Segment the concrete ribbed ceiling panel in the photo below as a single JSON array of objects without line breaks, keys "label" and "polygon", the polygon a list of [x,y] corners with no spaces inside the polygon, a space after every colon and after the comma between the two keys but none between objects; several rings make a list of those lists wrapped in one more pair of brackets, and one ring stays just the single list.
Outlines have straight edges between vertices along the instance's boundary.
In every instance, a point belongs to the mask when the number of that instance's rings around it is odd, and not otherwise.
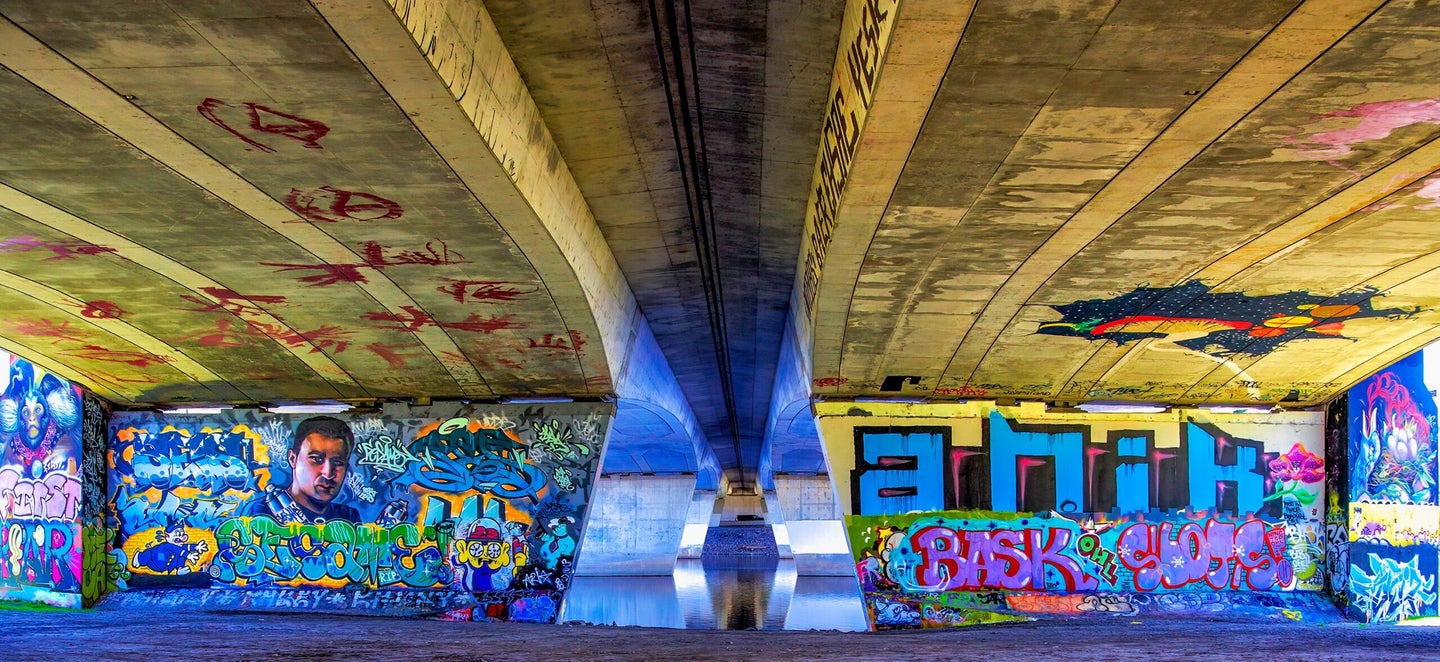
[{"label": "concrete ribbed ceiling panel", "polygon": [[0,1],[0,108],[7,121],[0,141],[0,341],[17,353],[121,402],[297,400],[301,399],[606,393],[611,379],[596,322],[574,273],[555,250],[522,252],[481,195],[463,180],[389,93],[398,84],[419,95],[449,96],[390,13],[382,26],[416,63],[413,77],[381,84],[311,4],[303,2],[34,2]]},{"label": "concrete ribbed ceiling panel", "polygon": [[[1440,10],[1428,3],[1265,0],[1252,2],[1176,3],[1154,1],[1030,2],[979,1],[968,18],[903,167],[856,261],[828,261],[816,310],[815,378],[826,394],[1039,399],[1066,402],[1097,400],[1319,403],[1440,334],[1440,232],[1435,231],[1440,199],[1440,48]],[[897,40],[905,30],[903,2]]]},{"label": "concrete ribbed ceiling panel", "polygon": [[[748,484],[758,463],[795,267],[826,91],[831,77],[844,3],[797,3],[786,0],[655,2],[625,0],[617,2],[486,0],[487,8],[598,222],[723,466],[732,469],[732,484]],[[706,278],[712,281],[715,308],[707,301]],[[716,262],[708,277],[705,260]]]}]

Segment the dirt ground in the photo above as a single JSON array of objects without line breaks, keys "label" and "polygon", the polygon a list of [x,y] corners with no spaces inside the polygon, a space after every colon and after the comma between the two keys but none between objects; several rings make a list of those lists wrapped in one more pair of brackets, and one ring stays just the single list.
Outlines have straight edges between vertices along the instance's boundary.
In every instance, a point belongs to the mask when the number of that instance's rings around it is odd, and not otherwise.
[{"label": "dirt ground", "polygon": [[513,660],[531,662],[558,660],[927,660],[989,659],[1088,660],[1433,660],[1440,659],[1440,628],[1362,625],[1354,623],[1319,625],[1175,619],[1141,621],[1101,618],[1014,623],[943,630],[866,633],[810,631],[694,631],[622,627],[445,622],[430,620],[303,614],[174,612],[44,611],[0,609],[0,652],[6,660],[322,660]]}]

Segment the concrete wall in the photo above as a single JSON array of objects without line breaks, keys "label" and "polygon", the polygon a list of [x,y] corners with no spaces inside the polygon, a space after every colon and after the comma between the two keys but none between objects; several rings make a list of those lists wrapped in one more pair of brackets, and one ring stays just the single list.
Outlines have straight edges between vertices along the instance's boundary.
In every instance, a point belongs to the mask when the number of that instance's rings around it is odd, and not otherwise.
[{"label": "concrete wall", "polygon": [[692,495],[685,521],[685,525],[678,557],[682,559],[697,559],[701,557],[709,527],[717,525],[719,516],[716,512],[717,500],[717,491],[697,488]]},{"label": "concrete wall", "polygon": [[1437,578],[1440,568],[1440,506],[1437,502],[1437,407],[1433,394],[1440,385],[1440,358],[1429,350],[1414,354],[1354,386],[1347,394],[1348,484],[1348,567],[1337,567],[1338,573],[1347,573],[1343,589],[1348,590],[1349,615],[1367,621],[1394,621],[1437,615]]},{"label": "concrete wall", "polygon": [[0,574],[0,600],[34,601],[62,607],[81,607],[82,580],[82,436],[83,394],[80,388],[6,352],[0,351],[0,448]]},{"label": "concrete wall", "polygon": [[1323,586],[1323,413],[1239,414],[1180,409],[1156,415],[1050,413],[1039,403],[1010,408],[976,402],[947,405],[821,403],[816,406],[832,472],[843,493],[848,536],[876,628],[947,624],[965,620],[958,606],[977,593],[1010,612],[1081,613],[1103,607],[1133,613],[1179,601],[1157,599],[1158,594],[1184,592],[1221,606],[1250,591],[1319,591]]},{"label": "concrete wall", "polygon": [[669,575],[674,571],[697,478],[693,475],[667,476],[632,476],[603,476],[596,482],[595,497],[577,565],[577,573],[583,575]]},{"label": "concrete wall", "polygon": [[[248,409],[215,416],[168,416],[145,412],[117,412],[109,422],[110,495],[117,533],[111,547],[130,574],[126,588],[184,590],[194,600],[208,600],[213,589],[266,592],[265,604],[307,605],[340,604],[357,594],[388,593],[384,608],[404,612],[407,601],[453,618],[553,622],[569,583],[613,406],[572,404],[530,408],[497,406],[440,413],[437,408],[382,415],[319,417],[268,414]],[[270,593],[325,589],[327,600],[285,598]]]}]

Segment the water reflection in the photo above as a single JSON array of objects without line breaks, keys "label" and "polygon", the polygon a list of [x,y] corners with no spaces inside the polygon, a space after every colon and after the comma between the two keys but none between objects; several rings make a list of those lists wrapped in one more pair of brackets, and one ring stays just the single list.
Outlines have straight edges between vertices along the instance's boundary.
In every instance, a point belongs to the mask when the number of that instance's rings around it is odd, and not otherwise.
[{"label": "water reflection", "polygon": [[792,560],[727,558],[723,560],[680,560],[673,576],[625,577],[576,576],[566,598],[562,620],[589,623],[695,629],[731,629],[798,630],[811,629],[861,631],[868,629],[857,581],[851,577],[798,576]]}]

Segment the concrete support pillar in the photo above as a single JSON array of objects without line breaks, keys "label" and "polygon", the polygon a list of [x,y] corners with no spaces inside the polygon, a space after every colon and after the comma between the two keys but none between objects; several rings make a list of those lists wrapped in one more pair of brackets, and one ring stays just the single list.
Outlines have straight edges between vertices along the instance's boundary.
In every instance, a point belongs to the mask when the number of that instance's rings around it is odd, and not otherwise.
[{"label": "concrete support pillar", "polygon": [[783,523],[784,534],[777,530],[777,541],[784,538],[794,559],[797,573],[801,575],[854,575],[855,567],[844,527],[842,510],[837,499],[834,486],[828,475],[775,475],[774,479],[780,519]]},{"label": "concrete support pillar", "polygon": [[693,474],[672,476],[602,476],[597,481],[588,521],[584,529],[584,539],[578,551],[576,573],[582,575],[669,575],[673,573],[697,479]]},{"label": "concrete support pillar", "polygon": [[688,512],[686,516],[683,535],[678,556],[682,559],[700,559],[709,528],[718,524],[719,515],[715,511],[717,492],[713,490],[695,489],[692,495]]}]

